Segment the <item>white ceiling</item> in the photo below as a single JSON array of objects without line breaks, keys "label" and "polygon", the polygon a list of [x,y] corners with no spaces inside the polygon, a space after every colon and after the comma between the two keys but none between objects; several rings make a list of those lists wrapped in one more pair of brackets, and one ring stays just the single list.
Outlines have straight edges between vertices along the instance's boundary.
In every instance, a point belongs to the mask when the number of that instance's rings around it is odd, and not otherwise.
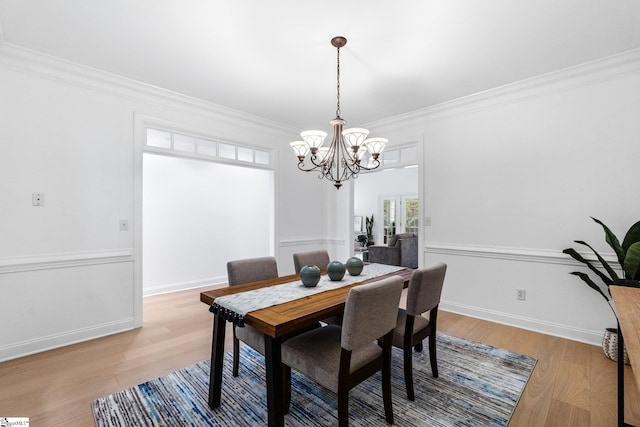
[{"label": "white ceiling", "polygon": [[205,100],[303,129],[318,128],[327,130],[336,110],[336,51],[329,41],[335,35],[344,35],[349,42],[341,51],[341,114],[352,126],[418,109],[640,47],[640,0],[326,0],[322,1],[300,0],[0,0],[0,42],[33,50]]}]

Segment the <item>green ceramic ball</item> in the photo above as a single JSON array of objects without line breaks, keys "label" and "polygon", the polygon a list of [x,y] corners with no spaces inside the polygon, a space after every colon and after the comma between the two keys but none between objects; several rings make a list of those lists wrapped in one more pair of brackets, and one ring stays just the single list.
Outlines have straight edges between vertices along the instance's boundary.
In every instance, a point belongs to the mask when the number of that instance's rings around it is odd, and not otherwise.
[{"label": "green ceramic ball", "polygon": [[333,261],[328,264],[327,269],[327,273],[331,281],[340,281],[344,277],[346,269],[344,264],[338,261]]},{"label": "green ceramic ball", "polygon": [[300,273],[300,278],[302,282],[305,287],[315,287],[320,280],[321,275],[321,271],[319,267],[315,265],[306,265],[301,268]]},{"label": "green ceramic ball", "polygon": [[363,270],[364,266],[363,262],[360,258],[356,257],[352,257],[347,260],[346,264],[346,268],[350,275],[353,276],[357,276],[361,274]]}]

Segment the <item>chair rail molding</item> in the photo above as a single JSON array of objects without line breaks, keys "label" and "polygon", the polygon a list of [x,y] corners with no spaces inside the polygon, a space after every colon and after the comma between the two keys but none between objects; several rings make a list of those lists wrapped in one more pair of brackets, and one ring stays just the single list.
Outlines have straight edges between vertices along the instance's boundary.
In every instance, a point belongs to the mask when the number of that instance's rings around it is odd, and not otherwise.
[{"label": "chair rail molding", "polygon": [[55,253],[10,257],[0,258],[0,274],[23,272],[59,268],[66,268],[93,265],[115,263],[134,262],[133,248],[125,248],[127,249],[104,250],[75,252]]},{"label": "chair rail molding", "polygon": [[[423,249],[425,253],[430,253],[471,257],[492,258],[519,261],[580,266],[584,266],[559,250],[522,248],[491,246],[473,245],[433,242],[426,242]],[[605,253],[601,256],[608,262],[614,263],[618,260],[613,253]],[[579,253],[588,260],[598,261],[591,253]]]},{"label": "chair rail molding", "polygon": [[297,246],[318,245],[325,245],[329,244],[334,245],[345,245],[345,239],[341,238],[333,238],[311,237],[303,237],[301,238],[282,238],[279,243],[280,247],[293,247]]}]

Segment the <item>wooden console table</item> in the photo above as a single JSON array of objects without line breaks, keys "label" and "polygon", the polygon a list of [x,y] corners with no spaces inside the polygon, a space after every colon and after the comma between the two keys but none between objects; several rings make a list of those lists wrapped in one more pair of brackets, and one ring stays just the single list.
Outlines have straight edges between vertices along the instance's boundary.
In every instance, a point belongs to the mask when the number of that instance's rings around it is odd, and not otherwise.
[{"label": "wooden console table", "polygon": [[640,288],[634,288],[619,286],[610,286],[611,293],[615,306],[616,312],[618,319],[618,427],[630,427],[630,425],[624,422],[624,362],[623,353],[625,344],[631,365],[636,385],[640,388]]}]

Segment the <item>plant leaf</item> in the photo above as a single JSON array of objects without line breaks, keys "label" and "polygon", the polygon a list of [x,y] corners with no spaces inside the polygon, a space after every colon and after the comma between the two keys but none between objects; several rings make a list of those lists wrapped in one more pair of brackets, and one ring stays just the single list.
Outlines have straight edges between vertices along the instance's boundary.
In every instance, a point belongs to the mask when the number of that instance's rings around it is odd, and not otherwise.
[{"label": "plant leaf", "polygon": [[575,249],[571,248],[567,248],[562,251],[564,253],[569,255],[576,260],[582,263],[588,264],[590,261],[587,260],[578,253]]},{"label": "plant leaf", "polygon": [[[617,274],[609,265],[599,254],[596,250],[584,241],[575,241],[575,243],[581,244],[585,246],[589,247],[596,256],[600,263],[609,275],[609,281],[603,279],[608,286],[611,280],[615,280],[619,278]],[[591,270],[598,274],[599,270],[597,268],[589,266]],[[602,276],[607,277],[602,275]]]},{"label": "plant leaf", "polygon": [[609,301],[609,298],[596,283],[594,283],[586,273],[578,272],[572,272],[569,274],[575,275],[579,277],[590,287],[596,291],[605,298],[606,301]]},{"label": "plant leaf", "polygon": [[640,281],[636,280],[628,279],[619,279],[611,283],[611,285],[625,286],[626,287],[640,288]]},{"label": "plant leaf", "polygon": [[627,249],[625,258],[623,266],[625,273],[627,279],[640,279],[640,242],[635,242]]},{"label": "plant leaf", "polygon": [[571,256],[571,257],[580,262],[586,264],[589,269],[599,276],[604,283],[608,286],[613,280],[612,278],[608,277],[594,266],[593,266],[591,262],[580,255],[575,249],[571,248],[566,249],[562,252]]},{"label": "plant leaf", "polygon": [[617,238],[606,225],[599,220],[593,217],[591,217],[594,221],[602,226],[605,232],[605,240],[614,251],[617,255],[618,261],[621,266],[624,264],[624,251]]},{"label": "plant leaf", "polygon": [[622,248],[625,253],[627,252],[630,246],[637,242],[640,242],[640,220],[633,225],[629,229],[626,234],[624,240],[622,244]]}]

